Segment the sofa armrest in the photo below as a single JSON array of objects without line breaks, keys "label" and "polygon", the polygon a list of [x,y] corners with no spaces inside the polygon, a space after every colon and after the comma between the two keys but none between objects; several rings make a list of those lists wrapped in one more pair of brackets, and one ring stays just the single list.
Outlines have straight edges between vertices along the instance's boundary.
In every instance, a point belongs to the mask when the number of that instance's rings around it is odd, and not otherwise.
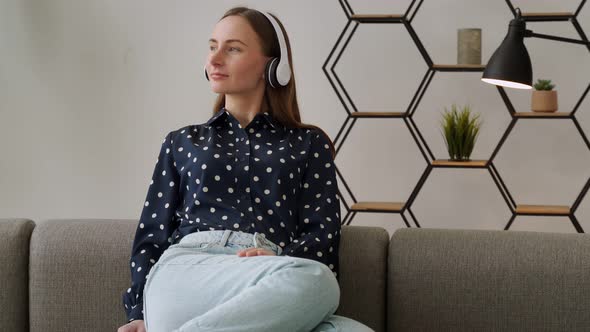
[{"label": "sofa armrest", "polygon": [[28,294],[29,241],[35,224],[32,220],[26,219],[0,219],[0,321],[0,331],[29,331],[28,312],[29,307]]},{"label": "sofa armrest", "polygon": [[389,241],[389,235],[386,229],[378,227],[358,226],[342,226],[339,256],[340,266],[340,275],[339,280],[341,291],[340,305],[335,314],[354,319],[363,323],[378,332],[385,331],[386,327],[386,308],[387,260]]},{"label": "sofa armrest", "polygon": [[421,229],[399,229],[392,236],[389,253],[388,295],[389,301],[389,331],[469,331],[482,330],[505,331],[573,331],[590,330],[590,254],[590,236],[583,234],[567,234],[512,231]]}]

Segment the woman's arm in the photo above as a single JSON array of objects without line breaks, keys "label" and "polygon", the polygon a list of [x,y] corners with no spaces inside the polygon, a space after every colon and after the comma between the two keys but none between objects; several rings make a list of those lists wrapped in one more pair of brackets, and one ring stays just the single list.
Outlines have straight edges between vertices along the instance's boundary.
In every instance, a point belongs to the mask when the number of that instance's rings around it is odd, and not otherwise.
[{"label": "woman's arm", "polygon": [[328,266],[337,278],[339,269],[338,258],[341,225],[340,216],[340,202],[337,195],[338,189],[335,167],[330,148],[328,137],[319,130],[314,130],[311,139],[307,165],[302,178],[302,182],[298,197],[298,237],[285,247],[281,255],[299,257],[311,259],[321,262]]},{"label": "woman's arm", "polygon": [[129,321],[143,319],[143,291],[147,275],[152,267],[162,254],[165,249],[169,247],[173,240],[171,237],[173,232],[178,226],[174,221],[174,214],[180,199],[179,189],[180,177],[174,164],[173,138],[172,132],[167,134],[161,146],[160,150],[139,222],[136,231],[131,253],[130,264],[132,284],[123,294],[123,303]]}]

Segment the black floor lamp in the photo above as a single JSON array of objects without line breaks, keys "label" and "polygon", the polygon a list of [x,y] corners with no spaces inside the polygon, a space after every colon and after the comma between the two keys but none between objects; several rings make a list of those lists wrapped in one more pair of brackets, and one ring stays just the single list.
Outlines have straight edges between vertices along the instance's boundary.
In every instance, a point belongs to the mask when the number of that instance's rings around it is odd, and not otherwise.
[{"label": "black floor lamp", "polygon": [[481,80],[487,83],[513,88],[522,89],[532,89],[532,68],[530,58],[523,41],[525,37],[534,37],[586,45],[590,45],[590,41],[572,39],[568,38],[535,33],[530,30],[526,29],[526,22],[521,16],[520,8],[516,8],[516,17],[510,21],[508,32],[502,43],[493,54],[487,64],[482,76]]}]

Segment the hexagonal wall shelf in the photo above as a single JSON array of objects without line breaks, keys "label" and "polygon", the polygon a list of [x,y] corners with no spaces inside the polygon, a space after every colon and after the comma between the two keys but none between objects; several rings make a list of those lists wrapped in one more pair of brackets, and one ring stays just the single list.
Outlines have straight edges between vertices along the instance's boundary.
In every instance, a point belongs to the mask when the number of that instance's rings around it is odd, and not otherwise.
[{"label": "hexagonal wall shelf", "polygon": [[[587,181],[571,206],[553,205],[517,205],[493,162],[494,158],[519,119],[571,119],[589,151],[590,143],[575,115],[590,89],[590,82],[571,112],[540,113],[532,112],[517,112],[503,87],[497,85],[497,90],[512,120],[504,132],[489,159],[458,162],[435,158],[426,141],[416,125],[413,116],[426,90],[437,72],[483,72],[485,65],[435,64],[412,26],[412,22],[424,0],[412,0],[404,14],[355,14],[347,0],[338,0],[348,19],[347,23],[323,66],[323,70],[347,113],[347,117],[334,140],[337,154],[345,142],[350,131],[357,121],[367,118],[398,118],[403,120],[407,126],[427,165],[408,199],[403,202],[389,202],[385,201],[373,202],[357,201],[349,186],[338,169],[338,174],[351,199],[347,201],[339,191],[339,195],[347,211],[342,221],[343,224],[349,225],[358,212],[387,213],[400,213],[407,227],[411,227],[407,217],[411,218],[416,228],[421,226],[411,209],[413,203],[434,168],[474,168],[487,169],[500,193],[512,214],[504,229],[508,230],[517,215],[557,216],[569,218],[577,232],[584,232],[574,214],[590,187],[590,177]],[[423,74],[414,94],[405,110],[388,110],[376,112],[360,111],[334,69],[360,24],[401,24],[407,32],[427,66],[427,71]],[[577,20],[578,15],[586,1],[582,0],[575,12],[543,13],[521,13],[526,22],[567,21],[572,23],[581,40],[587,43],[588,39]],[[511,1],[505,0],[509,10],[516,16],[516,11]],[[590,45],[586,46],[590,52]]]}]

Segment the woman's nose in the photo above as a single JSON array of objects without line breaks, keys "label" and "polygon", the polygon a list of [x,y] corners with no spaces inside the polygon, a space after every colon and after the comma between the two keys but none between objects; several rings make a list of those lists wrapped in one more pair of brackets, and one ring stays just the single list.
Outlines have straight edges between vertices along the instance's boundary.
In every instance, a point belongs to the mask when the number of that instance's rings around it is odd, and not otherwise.
[{"label": "woman's nose", "polygon": [[209,61],[211,65],[218,65],[222,63],[223,59],[222,54],[223,56],[222,52],[218,51],[211,51],[210,55],[209,56]]}]

